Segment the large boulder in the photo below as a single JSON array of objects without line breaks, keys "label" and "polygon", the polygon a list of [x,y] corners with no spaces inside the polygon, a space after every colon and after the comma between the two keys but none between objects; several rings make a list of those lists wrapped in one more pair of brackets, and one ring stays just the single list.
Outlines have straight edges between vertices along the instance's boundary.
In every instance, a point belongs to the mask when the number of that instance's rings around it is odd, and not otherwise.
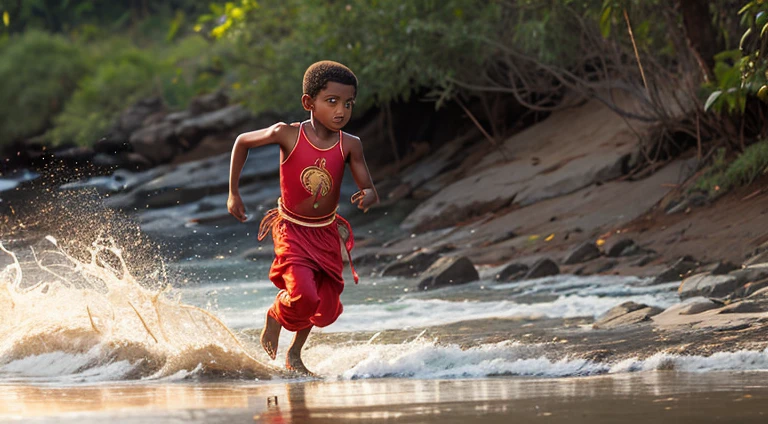
[{"label": "large boulder", "polygon": [[640,248],[632,239],[624,238],[611,243],[606,246],[606,256],[611,257],[615,257],[628,256],[640,253],[642,252]]},{"label": "large boulder", "polygon": [[684,256],[677,261],[659,275],[652,281],[652,285],[676,281],[680,281],[687,276],[687,274],[699,265],[695,259],[689,256]]},{"label": "large boulder", "polygon": [[382,276],[390,276],[413,277],[428,269],[440,256],[437,252],[425,250],[421,250],[396,260],[385,267],[382,272]]},{"label": "large boulder", "polygon": [[563,263],[563,264],[568,265],[586,262],[599,257],[601,253],[595,243],[591,241],[586,241],[575,248],[567,255]]},{"label": "large boulder", "polygon": [[536,262],[525,275],[523,279],[533,279],[546,277],[560,274],[560,270],[555,262],[548,258],[544,258]]},{"label": "large boulder", "polygon": [[142,156],[147,159],[155,165],[170,162],[181,149],[177,143],[174,126],[168,122],[162,122],[157,124],[145,127],[133,133],[130,138],[130,143],[134,152]]},{"label": "large boulder", "polygon": [[523,278],[530,268],[527,265],[519,263],[512,263],[507,265],[497,273],[494,277],[495,281],[505,282],[514,281]]},{"label": "large boulder", "polygon": [[685,299],[696,296],[715,297],[724,297],[728,295],[738,288],[743,284],[737,276],[729,275],[712,275],[708,273],[700,273],[684,279],[679,287],[678,292],[681,299]]},{"label": "large boulder", "polygon": [[472,262],[467,257],[442,257],[435,262],[424,272],[424,277],[420,282],[418,286],[419,290],[426,290],[468,283],[479,279],[479,275]]},{"label": "large boulder", "polygon": [[606,314],[593,324],[593,328],[598,329],[606,329],[648,321],[653,316],[662,312],[662,309],[656,307],[648,306],[644,304],[639,304],[630,301],[617,306],[608,311]]}]

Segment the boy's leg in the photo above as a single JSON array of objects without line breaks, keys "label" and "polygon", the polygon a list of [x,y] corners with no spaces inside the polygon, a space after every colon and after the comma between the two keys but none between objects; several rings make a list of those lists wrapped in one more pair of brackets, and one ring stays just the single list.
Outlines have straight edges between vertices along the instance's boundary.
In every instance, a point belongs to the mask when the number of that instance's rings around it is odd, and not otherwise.
[{"label": "boy's leg", "polygon": [[271,359],[275,359],[276,357],[279,337],[282,327],[278,321],[271,315],[272,309],[270,308],[267,312],[265,320],[265,324],[260,337],[260,341],[262,346]]},{"label": "boy's leg", "polygon": [[298,265],[289,265],[281,275],[286,289],[279,292],[272,306],[267,313],[266,321],[261,340],[262,345],[272,359],[276,357],[280,329],[283,327],[290,331],[299,331],[305,329],[311,329],[312,325],[310,319],[315,313],[320,300],[317,291],[314,271],[310,268]]},{"label": "boy's leg", "polygon": [[314,374],[308,370],[301,359],[301,351],[308,337],[312,327],[310,327],[296,332],[286,357],[286,368],[303,374],[312,375]]}]

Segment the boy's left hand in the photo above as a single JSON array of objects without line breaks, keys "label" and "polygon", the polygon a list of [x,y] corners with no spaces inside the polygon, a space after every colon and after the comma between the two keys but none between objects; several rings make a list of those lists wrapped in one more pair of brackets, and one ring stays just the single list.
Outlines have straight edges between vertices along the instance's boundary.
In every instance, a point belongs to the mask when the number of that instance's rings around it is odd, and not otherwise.
[{"label": "boy's left hand", "polygon": [[376,193],[373,189],[367,188],[359,191],[352,195],[351,199],[351,203],[356,204],[359,209],[363,210],[363,212],[367,212],[370,207],[377,203],[378,199]]}]

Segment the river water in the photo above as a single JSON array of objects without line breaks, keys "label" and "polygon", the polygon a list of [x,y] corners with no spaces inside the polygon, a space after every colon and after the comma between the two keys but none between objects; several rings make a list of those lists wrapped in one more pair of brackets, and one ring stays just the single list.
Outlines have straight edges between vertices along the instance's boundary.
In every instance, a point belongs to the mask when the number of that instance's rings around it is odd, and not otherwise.
[{"label": "river water", "polygon": [[[562,417],[578,403],[585,418],[616,417],[622,408],[601,410],[600,399],[625,404],[627,413],[641,420],[644,405],[665,417],[685,416],[684,410],[703,419],[716,415],[700,413],[718,402],[726,408],[737,402],[759,405],[753,399],[768,398],[761,374],[768,369],[767,352],[720,353],[709,357],[687,357],[663,354],[606,364],[577,358],[550,360],[542,347],[500,334],[493,343],[457,344],[434,338],[427,330],[459,322],[517,318],[529,320],[553,318],[598,317],[621,302],[632,301],[665,308],[677,302],[676,283],[646,287],[639,278],[599,276],[579,277],[566,275],[517,283],[478,282],[424,293],[415,290],[416,280],[362,276],[360,285],[347,284],[341,298],[346,310],[334,325],[313,331],[324,335],[305,349],[304,362],[320,379],[297,378],[281,371],[281,364],[292,333],[282,332],[278,358],[271,362],[254,341],[277,290],[266,278],[269,262],[224,258],[160,263],[152,273],[134,277],[117,241],[101,238],[77,253],[50,236],[31,247],[11,251],[3,246],[0,270],[0,419],[100,421],[111,419],[141,422],[225,422],[235,418],[268,422],[369,420],[417,422],[457,418],[455,422]],[[378,335],[389,330],[413,330],[414,336],[381,342]],[[744,420],[761,416],[760,406],[745,410]],[[279,409],[265,403],[273,394],[284,401]],[[120,397],[125,393],[135,393],[132,402]]]}]

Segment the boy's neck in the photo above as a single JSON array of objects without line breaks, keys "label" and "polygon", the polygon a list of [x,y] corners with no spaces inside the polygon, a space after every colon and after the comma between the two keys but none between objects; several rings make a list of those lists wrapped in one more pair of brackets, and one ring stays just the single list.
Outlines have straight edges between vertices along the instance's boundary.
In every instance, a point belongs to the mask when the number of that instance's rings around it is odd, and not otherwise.
[{"label": "boy's neck", "polygon": [[331,130],[329,129],[321,123],[313,116],[311,116],[309,122],[313,129],[317,138],[323,140],[332,140],[338,138],[338,131]]}]

